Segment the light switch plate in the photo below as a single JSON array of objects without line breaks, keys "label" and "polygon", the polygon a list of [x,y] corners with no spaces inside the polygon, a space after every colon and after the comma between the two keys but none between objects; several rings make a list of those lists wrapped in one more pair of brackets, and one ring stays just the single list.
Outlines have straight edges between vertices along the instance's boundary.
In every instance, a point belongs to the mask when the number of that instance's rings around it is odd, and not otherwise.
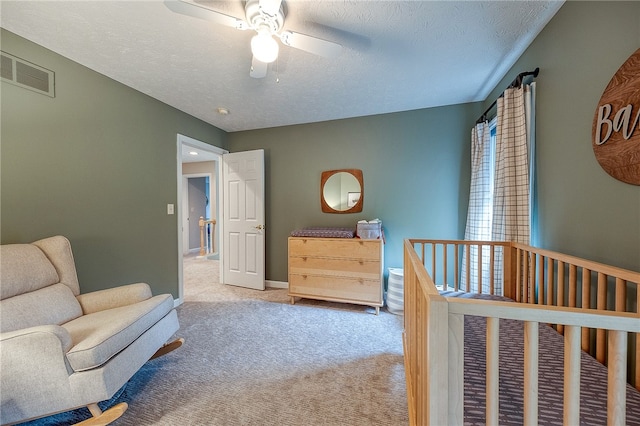
[{"label": "light switch plate", "polygon": [[167,214],[169,215],[173,215],[174,213],[174,204],[167,204]]}]

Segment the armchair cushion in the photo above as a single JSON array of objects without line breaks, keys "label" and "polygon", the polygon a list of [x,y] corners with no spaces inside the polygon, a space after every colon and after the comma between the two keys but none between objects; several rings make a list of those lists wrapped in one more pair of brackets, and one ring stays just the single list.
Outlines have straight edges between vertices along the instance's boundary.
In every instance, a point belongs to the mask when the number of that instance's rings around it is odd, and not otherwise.
[{"label": "armchair cushion", "polygon": [[55,268],[42,251],[34,245],[30,244],[18,244],[2,247],[2,256],[0,260],[2,268],[2,286],[0,286],[0,299],[4,300],[11,297],[40,289],[59,282],[59,278]]},{"label": "armchair cushion", "polygon": [[67,354],[68,361],[75,372],[82,371],[98,367],[106,362],[125,348],[155,324],[173,309],[173,298],[169,295],[158,295],[147,300],[130,305],[96,312],[82,316],[62,325],[70,334],[74,345]]},{"label": "armchair cushion", "polygon": [[[61,325],[82,315],[82,310],[79,303],[68,286],[58,283],[50,286],[2,300],[2,308],[0,312],[0,331],[4,332],[42,325],[54,324]],[[5,284],[3,274],[2,288]]]},{"label": "armchair cushion", "polygon": [[43,251],[56,270],[60,282],[68,286],[76,296],[80,293],[80,289],[72,250],[68,240],[63,237],[53,237],[39,240],[32,243]]}]

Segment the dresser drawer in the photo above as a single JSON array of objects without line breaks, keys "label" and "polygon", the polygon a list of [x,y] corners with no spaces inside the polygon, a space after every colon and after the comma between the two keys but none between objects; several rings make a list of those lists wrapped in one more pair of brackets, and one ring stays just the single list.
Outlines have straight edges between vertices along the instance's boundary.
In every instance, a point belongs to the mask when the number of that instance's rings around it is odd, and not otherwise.
[{"label": "dresser drawer", "polygon": [[289,272],[293,274],[312,275],[323,275],[339,277],[363,278],[373,280],[380,280],[381,266],[380,261],[376,260],[366,260],[339,258],[296,256],[289,258]]},{"label": "dresser drawer", "polygon": [[289,295],[302,297],[319,298],[327,300],[362,303],[370,303],[374,305],[382,305],[382,298],[380,280],[372,280],[341,277],[332,277],[313,275],[307,275],[289,274]]},{"label": "dresser drawer", "polygon": [[331,239],[321,238],[309,238],[291,237],[289,240],[289,256],[337,257],[338,258],[344,257],[349,258],[380,260],[381,240],[342,239],[336,238]]}]

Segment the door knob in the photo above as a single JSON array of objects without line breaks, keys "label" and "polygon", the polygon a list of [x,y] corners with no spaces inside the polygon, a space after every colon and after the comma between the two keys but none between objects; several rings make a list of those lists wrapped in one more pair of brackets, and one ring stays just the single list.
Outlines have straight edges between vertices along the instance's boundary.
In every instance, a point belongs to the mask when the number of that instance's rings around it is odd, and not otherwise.
[{"label": "door knob", "polygon": [[254,227],[255,229],[259,230],[263,230],[266,228],[262,225],[258,225]]}]

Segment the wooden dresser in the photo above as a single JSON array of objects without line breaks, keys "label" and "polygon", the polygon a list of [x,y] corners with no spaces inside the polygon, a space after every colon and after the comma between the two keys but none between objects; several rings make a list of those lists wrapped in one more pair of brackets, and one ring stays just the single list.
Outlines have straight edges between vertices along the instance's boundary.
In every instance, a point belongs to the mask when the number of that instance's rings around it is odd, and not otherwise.
[{"label": "wooden dresser", "polygon": [[288,266],[289,294],[292,305],[297,297],[374,306],[377,315],[383,303],[383,240],[364,240],[356,238],[336,238],[288,237]]}]

